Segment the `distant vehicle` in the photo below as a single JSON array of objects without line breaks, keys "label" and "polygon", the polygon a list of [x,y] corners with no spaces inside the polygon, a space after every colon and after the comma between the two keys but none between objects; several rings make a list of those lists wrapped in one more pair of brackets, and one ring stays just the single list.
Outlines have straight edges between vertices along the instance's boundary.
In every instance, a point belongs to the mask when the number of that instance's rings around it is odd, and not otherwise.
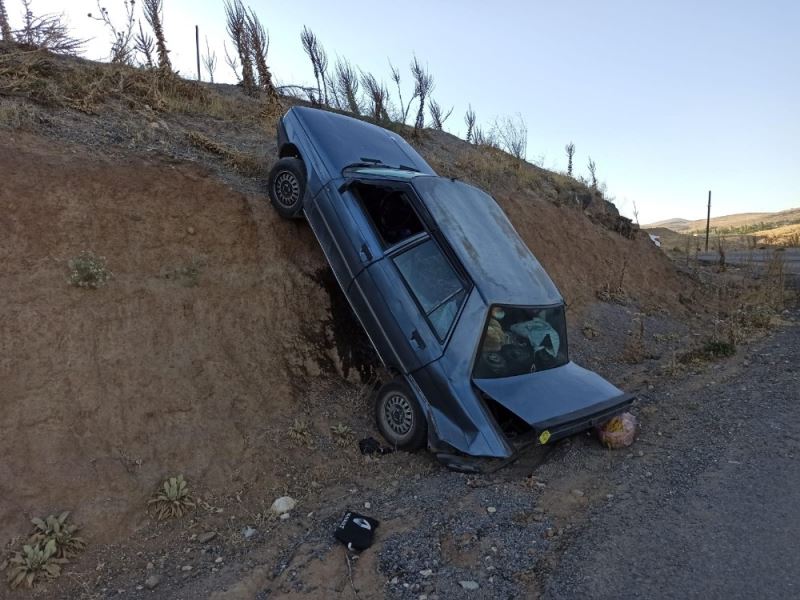
[{"label": "distant vehicle", "polygon": [[661,241],[660,236],[659,236],[652,234],[648,234],[651,240],[656,246],[660,248],[662,245]]},{"label": "distant vehicle", "polygon": [[375,406],[377,426],[390,445],[412,451],[426,445],[452,468],[471,469],[463,455],[506,458],[529,444],[547,443],[605,421],[623,410],[634,398],[569,360],[564,300],[547,274],[526,246],[496,202],[483,191],[465,183],[438,175],[402,137],[369,123],[335,113],[296,106],[283,115],[278,127],[279,158],[269,173],[269,196],[276,211],[285,218],[306,218],[318,240],[338,282],[385,367],[396,377],[378,391]]}]

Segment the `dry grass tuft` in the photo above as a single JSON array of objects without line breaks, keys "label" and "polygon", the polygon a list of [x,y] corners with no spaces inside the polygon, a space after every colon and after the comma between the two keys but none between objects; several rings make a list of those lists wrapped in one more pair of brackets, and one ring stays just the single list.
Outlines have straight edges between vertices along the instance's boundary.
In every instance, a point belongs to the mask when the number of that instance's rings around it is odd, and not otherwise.
[{"label": "dry grass tuft", "polygon": [[209,93],[201,85],[184,80],[168,72],[139,69],[124,65],[91,63],[76,59],[66,60],[42,50],[7,49],[0,49],[0,95],[25,97],[45,106],[69,107],[91,114],[101,105],[113,99],[122,101],[132,108],[148,108],[159,111],[194,107],[199,109],[209,104]]},{"label": "dry grass tuft", "polygon": [[255,177],[265,172],[266,166],[263,162],[250,155],[241,152],[222,143],[213,140],[200,132],[192,131],[187,133],[188,140],[195,146],[222,158],[228,166],[234,169],[244,176]]}]

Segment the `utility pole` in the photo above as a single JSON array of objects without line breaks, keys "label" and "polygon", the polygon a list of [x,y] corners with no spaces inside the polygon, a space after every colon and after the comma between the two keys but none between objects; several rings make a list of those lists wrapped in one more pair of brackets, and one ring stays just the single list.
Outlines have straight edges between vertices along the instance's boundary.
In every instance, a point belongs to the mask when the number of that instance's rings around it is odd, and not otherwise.
[{"label": "utility pole", "polygon": [[705,251],[708,252],[709,243],[710,223],[711,198],[711,190],[709,190],[708,195],[707,223],[706,231],[705,244]]},{"label": "utility pole", "polygon": [[197,80],[200,81],[201,79],[200,61],[199,38],[199,26],[197,25],[195,26],[196,40],[196,49],[197,71]]}]

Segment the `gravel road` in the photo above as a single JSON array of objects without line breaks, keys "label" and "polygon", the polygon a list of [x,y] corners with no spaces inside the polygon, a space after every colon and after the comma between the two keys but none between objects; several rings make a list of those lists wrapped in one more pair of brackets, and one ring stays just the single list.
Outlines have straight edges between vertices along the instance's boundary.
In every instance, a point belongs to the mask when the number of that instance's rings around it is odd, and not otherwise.
[{"label": "gravel road", "polygon": [[[679,424],[662,447],[639,444],[654,459],[640,463],[630,473],[634,481],[646,470],[648,485],[634,484],[628,493],[591,512],[590,525],[575,537],[544,584],[545,598],[783,598],[800,597],[800,553],[796,552],[800,531],[800,376],[797,360],[800,353],[800,328],[797,323],[750,349],[749,356],[714,375],[716,382],[691,390],[680,390],[665,415]],[[680,412],[694,405],[698,407],[683,417]]]}]

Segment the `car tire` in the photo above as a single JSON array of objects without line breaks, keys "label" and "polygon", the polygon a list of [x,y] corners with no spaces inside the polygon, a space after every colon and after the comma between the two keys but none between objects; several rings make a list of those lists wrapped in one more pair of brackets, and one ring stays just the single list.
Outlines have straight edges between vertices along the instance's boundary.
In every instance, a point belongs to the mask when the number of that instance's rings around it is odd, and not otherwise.
[{"label": "car tire", "polygon": [[411,451],[417,450],[425,446],[427,441],[427,421],[418,401],[405,382],[396,380],[383,385],[378,391],[375,403],[375,415],[378,428],[382,435],[392,447],[402,450]]},{"label": "car tire", "polygon": [[271,203],[280,216],[287,219],[298,218],[302,215],[303,202],[306,186],[306,171],[302,160],[298,158],[281,158],[273,165],[268,178],[268,192]]}]

